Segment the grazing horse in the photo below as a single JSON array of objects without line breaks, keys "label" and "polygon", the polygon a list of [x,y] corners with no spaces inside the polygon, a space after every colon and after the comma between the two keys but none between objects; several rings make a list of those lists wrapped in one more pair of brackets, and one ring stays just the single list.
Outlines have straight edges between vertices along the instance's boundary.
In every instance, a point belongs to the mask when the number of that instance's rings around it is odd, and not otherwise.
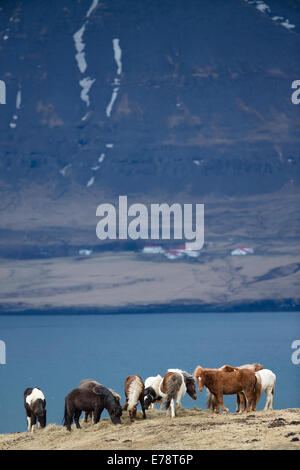
[{"label": "grazing horse", "polygon": [[266,396],[266,401],[265,405],[264,410],[272,410],[273,408],[274,394],[275,390],[276,376],[271,370],[267,369],[263,369],[255,373],[257,380],[257,384],[256,391],[257,389],[256,398],[256,405],[261,397],[261,392],[265,392]]},{"label": "grazing horse", "polygon": [[164,400],[161,395],[160,397],[159,390],[159,386],[162,380],[162,377],[158,374],[157,376],[153,377],[149,377],[145,380],[144,399],[145,409],[148,409],[150,405],[153,408],[155,408],[156,404],[160,403],[162,409]]},{"label": "grazing horse", "polygon": [[24,392],[24,406],[26,411],[27,421],[27,428],[28,432],[33,432],[37,419],[38,421],[38,427],[43,429],[46,425],[46,402],[45,397],[42,391],[39,388],[36,387],[32,388],[27,388]]},{"label": "grazing horse", "polygon": [[[222,370],[226,372],[232,372],[235,370],[243,369],[247,369],[251,370],[255,372],[259,371],[263,369],[263,365],[262,365],[258,363],[254,363],[252,364],[245,364],[241,366],[236,367],[228,365],[224,365],[217,369],[215,370]],[[246,402],[244,394],[242,392],[237,394],[237,401],[236,412],[240,412],[245,411],[246,407]],[[210,409],[214,410],[214,409],[216,405],[216,400],[213,394],[208,390],[208,395],[207,408]],[[240,411],[240,407],[241,405],[241,409]]]},{"label": "grazing horse", "polygon": [[119,402],[110,390],[105,387],[97,385],[94,385],[92,389],[78,388],[74,389],[70,392],[68,394],[65,399],[65,405],[63,425],[66,426],[68,431],[71,431],[71,426],[74,416],[74,421],[78,429],[80,428],[79,419],[82,411],[88,412],[93,412],[94,420],[93,418],[94,424],[99,422],[103,409],[106,408],[113,424],[120,424],[121,422],[120,418],[122,414],[122,409]]},{"label": "grazing horse", "polygon": [[175,417],[175,412],[174,399],[179,406],[181,400],[187,392],[192,399],[196,400],[197,394],[195,384],[195,380],[193,376],[185,371],[178,369],[168,369],[168,370],[164,377],[159,386],[159,393],[166,401],[166,412],[170,409],[172,418]]},{"label": "grazing horse", "polygon": [[240,369],[231,371],[227,371],[216,369],[205,369],[197,365],[194,374],[198,383],[198,387],[199,391],[202,391],[205,385],[214,396],[216,400],[214,407],[216,413],[219,413],[219,406],[222,407],[223,412],[227,412],[229,410],[224,406],[223,395],[236,394],[242,392],[244,392],[248,402],[246,410],[248,413],[251,409],[255,412],[256,398],[256,386],[257,380],[255,374],[255,372],[247,369]]},{"label": "grazing horse", "polygon": [[[96,384],[97,387],[98,386],[103,386],[103,385],[96,381],[92,379],[83,379],[79,384],[78,388],[83,389],[92,390]],[[113,394],[120,404],[121,397],[113,390],[109,388],[107,389]],[[87,422],[89,417],[92,418],[92,412],[85,412],[84,415],[84,422]]]},{"label": "grazing horse", "polygon": [[136,415],[138,402],[140,402],[142,410],[143,415],[143,419],[146,419],[145,407],[144,402],[144,384],[142,378],[138,375],[129,375],[125,380],[125,393],[126,401],[123,406],[123,410],[128,410],[131,423],[135,421]]}]

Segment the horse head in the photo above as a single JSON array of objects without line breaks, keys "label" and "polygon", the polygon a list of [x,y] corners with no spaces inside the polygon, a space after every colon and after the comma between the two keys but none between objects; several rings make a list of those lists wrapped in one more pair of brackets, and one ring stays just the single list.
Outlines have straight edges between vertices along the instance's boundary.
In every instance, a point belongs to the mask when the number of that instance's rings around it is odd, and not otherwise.
[{"label": "horse head", "polygon": [[200,392],[202,391],[205,384],[204,383],[203,378],[202,376],[204,371],[202,367],[200,366],[195,367],[194,376],[198,384],[198,389]]},{"label": "horse head", "polygon": [[195,385],[195,381],[194,377],[186,372],[183,372],[185,383],[187,390],[187,392],[192,399],[195,400],[197,399],[197,394]]},{"label": "horse head", "polygon": [[144,389],[144,401],[145,409],[148,409],[150,405],[151,404],[155,401],[156,397],[156,394],[153,388],[152,387],[148,387]]},{"label": "horse head", "polygon": [[121,424],[121,419],[120,419],[122,415],[122,408],[120,404],[119,405],[116,399],[116,404],[111,408],[108,410],[109,412],[110,417],[113,424]]}]

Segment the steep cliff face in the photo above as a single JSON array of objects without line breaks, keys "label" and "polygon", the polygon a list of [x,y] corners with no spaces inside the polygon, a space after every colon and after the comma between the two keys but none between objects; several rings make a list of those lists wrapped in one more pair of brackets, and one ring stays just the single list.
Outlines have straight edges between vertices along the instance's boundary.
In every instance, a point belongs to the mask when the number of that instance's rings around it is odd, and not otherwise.
[{"label": "steep cliff face", "polygon": [[38,187],[41,195],[59,198],[82,190],[85,197],[102,192],[115,196],[123,193],[152,197],[162,192],[171,196],[179,194],[189,197],[209,196],[236,196],[268,193],[299,184],[299,147],[300,135],[299,108],[291,102],[292,81],[300,78],[299,56],[300,44],[300,4],[297,0],[268,2],[239,0],[217,1],[150,0],[86,1],[67,0],[51,2],[1,1],[0,37],[1,79],[5,81],[7,90],[7,104],[0,107],[1,154],[0,169],[2,198],[14,198],[31,185]]}]

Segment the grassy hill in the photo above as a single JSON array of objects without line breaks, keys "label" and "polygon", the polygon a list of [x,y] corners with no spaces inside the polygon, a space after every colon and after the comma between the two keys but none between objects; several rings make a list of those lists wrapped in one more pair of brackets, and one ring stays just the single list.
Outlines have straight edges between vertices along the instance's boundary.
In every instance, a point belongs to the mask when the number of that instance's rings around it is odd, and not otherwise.
[{"label": "grassy hill", "polygon": [[82,429],[76,430],[74,423],[70,433],[64,427],[50,424],[44,429],[36,431],[31,434],[25,432],[0,435],[0,450],[7,450],[110,450],[224,450],[228,449],[255,450],[300,450],[300,409],[287,409],[236,414],[232,413],[216,415],[207,410],[202,410],[196,408],[190,410],[178,409],[175,420],[165,416],[165,412],[157,410],[147,412],[147,420],[142,419],[141,411],[138,411],[137,419],[134,423],[130,423],[127,412],[124,412],[121,425],[113,425],[109,419],[104,419],[94,426],[92,423],[82,424]]}]

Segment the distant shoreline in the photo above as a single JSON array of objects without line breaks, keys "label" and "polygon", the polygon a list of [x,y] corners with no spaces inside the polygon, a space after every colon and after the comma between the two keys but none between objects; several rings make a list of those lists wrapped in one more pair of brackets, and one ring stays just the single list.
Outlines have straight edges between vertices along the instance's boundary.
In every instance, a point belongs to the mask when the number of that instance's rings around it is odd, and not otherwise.
[{"label": "distant shoreline", "polygon": [[289,312],[300,313],[300,301],[291,299],[284,299],[280,301],[268,300],[252,302],[225,304],[222,306],[219,304],[182,304],[178,303],[138,305],[131,305],[111,307],[107,306],[98,307],[96,306],[83,306],[79,307],[73,306],[52,307],[48,306],[38,308],[34,308],[27,306],[16,306],[0,305],[0,316],[20,315],[54,315],[58,316],[67,315],[104,315],[141,314],[176,314],[193,313],[197,314],[214,313],[278,313]]}]

